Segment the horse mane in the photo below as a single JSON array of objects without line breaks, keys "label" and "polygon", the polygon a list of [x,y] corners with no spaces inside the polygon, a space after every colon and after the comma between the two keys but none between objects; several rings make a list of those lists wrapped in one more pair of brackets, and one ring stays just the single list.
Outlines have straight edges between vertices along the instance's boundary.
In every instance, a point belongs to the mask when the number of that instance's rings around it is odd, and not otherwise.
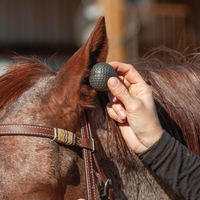
[{"label": "horse mane", "polygon": [[[192,151],[198,155],[200,155],[200,147],[199,143],[200,139],[200,120],[199,122],[200,116],[200,83],[199,79],[200,75],[200,62],[199,64],[200,57],[200,53],[195,53],[188,55],[184,55],[177,51],[164,47],[158,47],[152,50],[141,59],[134,62],[133,65],[138,69],[140,73],[148,84],[152,87],[154,98],[156,102],[157,111],[162,125],[169,133],[188,147]],[[166,53],[168,56],[168,64],[162,62],[154,56],[158,53]]]},{"label": "horse mane", "polygon": [[[200,124],[199,120],[200,116],[200,98],[199,100],[200,92],[200,83],[199,79],[200,75],[200,63],[199,65],[200,55],[196,53],[184,56],[180,52],[163,47],[159,47],[152,50],[141,59],[137,60],[132,64],[136,67],[147,83],[151,85],[156,103],[157,110],[162,126],[173,136],[184,144],[191,150],[198,155],[200,155],[200,147],[199,143],[200,139]],[[41,77],[49,75],[53,76],[57,75],[46,64],[40,61],[35,57],[30,57],[32,58],[18,56],[14,58],[15,63],[8,67],[7,72],[0,77],[0,109],[8,106],[13,102],[24,92],[33,86]],[[119,142],[123,140],[115,123],[115,122],[107,122],[112,123],[115,128],[117,142],[119,145],[118,149],[126,149],[126,146],[124,142]],[[154,56],[158,53],[164,53],[168,54],[167,64],[162,62]],[[100,94],[99,97],[103,95],[103,99],[102,107],[104,108],[108,101],[105,95]],[[82,96],[83,101],[88,102],[85,98],[86,94]],[[91,101],[90,103],[84,107],[91,107]],[[85,86],[83,92],[85,94]]]},{"label": "horse mane", "polygon": [[[137,69],[147,83],[151,85],[159,118],[163,128],[174,137],[189,148],[192,151],[198,155],[200,155],[200,147],[199,143],[200,139],[200,124],[199,120],[200,116],[200,98],[199,100],[200,92],[200,83],[199,79],[200,75],[200,66],[199,62],[200,58],[200,54],[196,53],[189,55],[184,55],[177,51],[161,46],[151,50],[144,57],[133,62],[133,66]],[[107,123],[107,141],[109,144],[109,137],[116,141],[112,144],[117,144],[116,149],[120,158],[126,158],[129,154],[129,150],[121,135],[120,131],[115,121],[109,118],[109,117],[105,110],[105,114]],[[98,93],[98,97],[102,105],[104,110],[109,100],[106,93]],[[166,53],[168,57],[167,63],[162,62],[160,59],[156,58],[156,53]],[[113,138],[109,133],[109,127],[111,127],[111,133],[115,133]],[[111,147],[110,151],[112,151]]]},{"label": "horse mane", "polygon": [[34,85],[42,76],[53,75],[55,76],[55,73],[44,63],[40,61],[35,57],[28,57],[16,56],[12,65],[8,66],[7,67],[7,71],[1,76],[0,77],[0,109],[1,109],[8,106],[13,102],[23,93]]}]

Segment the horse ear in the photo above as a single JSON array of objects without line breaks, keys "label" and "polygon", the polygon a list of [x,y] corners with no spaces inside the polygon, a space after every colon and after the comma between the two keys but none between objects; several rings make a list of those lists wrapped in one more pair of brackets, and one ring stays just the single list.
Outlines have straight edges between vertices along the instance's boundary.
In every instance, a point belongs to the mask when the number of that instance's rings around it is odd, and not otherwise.
[{"label": "horse ear", "polygon": [[107,55],[108,51],[108,42],[104,17],[100,17],[94,29],[86,43],[67,61],[61,69],[56,76],[56,83],[57,93],[65,97],[71,95],[73,102],[75,98],[80,102],[83,107],[88,107],[91,103],[91,101],[95,94],[95,90],[90,87],[89,82],[89,77],[90,71],[93,65],[99,62],[106,62]]},{"label": "horse ear", "polygon": [[78,75],[77,74],[81,75],[86,68],[90,68],[95,64],[99,62],[105,62],[107,57],[108,49],[108,43],[105,24],[105,19],[106,18],[102,17],[97,21],[97,23],[93,31],[90,36],[85,45],[82,46],[65,64],[61,69],[58,74],[59,78],[63,76],[63,75],[66,76],[66,73],[74,74]]}]

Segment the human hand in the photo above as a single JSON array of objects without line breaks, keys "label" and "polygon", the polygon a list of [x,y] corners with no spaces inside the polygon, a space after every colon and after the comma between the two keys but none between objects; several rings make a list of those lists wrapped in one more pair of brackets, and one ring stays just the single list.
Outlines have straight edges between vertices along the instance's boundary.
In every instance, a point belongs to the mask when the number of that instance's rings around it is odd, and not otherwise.
[{"label": "human hand", "polygon": [[138,154],[146,150],[154,144],[161,138],[163,131],[159,121],[155,107],[152,91],[151,87],[143,80],[139,73],[135,70],[133,66],[117,62],[112,62],[110,63],[119,75],[118,78],[112,77],[108,80],[107,84],[110,91],[108,96],[109,96],[110,101],[107,105],[107,110],[110,117],[117,121],[123,137],[129,146],[134,152]]}]

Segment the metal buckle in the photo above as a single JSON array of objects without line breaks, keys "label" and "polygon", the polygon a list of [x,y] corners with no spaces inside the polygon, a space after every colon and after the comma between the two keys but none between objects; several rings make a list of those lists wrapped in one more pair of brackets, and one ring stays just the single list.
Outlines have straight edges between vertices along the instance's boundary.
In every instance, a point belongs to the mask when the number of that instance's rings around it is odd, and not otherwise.
[{"label": "metal buckle", "polygon": [[94,140],[93,138],[90,138],[92,142],[92,153],[96,152],[95,151],[95,147]]},{"label": "metal buckle", "polygon": [[[101,197],[106,197],[108,194],[108,186],[110,185],[111,187],[112,183],[112,180],[109,178],[108,178],[104,186],[105,187],[101,189],[102,195],[101,193]],[[102,191],[103,191],[103,192],[102,193]]]}]

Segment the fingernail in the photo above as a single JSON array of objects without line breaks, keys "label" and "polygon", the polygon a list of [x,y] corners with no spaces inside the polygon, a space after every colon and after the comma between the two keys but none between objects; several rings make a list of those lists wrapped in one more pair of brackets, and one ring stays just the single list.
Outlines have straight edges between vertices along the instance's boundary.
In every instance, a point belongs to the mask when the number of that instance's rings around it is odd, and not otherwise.
[{"label": "fingernail", "polygon": [[112,87],[114,90],[115,86],[116,88],[119,82],[117,78],[111,78],[109,82],[111,87]]},{"label": "fingernail", "polygon": [[122,120],[126,119],[125,118],[125,114],[121,111],[118,112],[118,117]]},{"label": "fingernail", "polygon": [[117,102],[117,98],[114,96],[112,100],[114,104],[115,103]]}]

